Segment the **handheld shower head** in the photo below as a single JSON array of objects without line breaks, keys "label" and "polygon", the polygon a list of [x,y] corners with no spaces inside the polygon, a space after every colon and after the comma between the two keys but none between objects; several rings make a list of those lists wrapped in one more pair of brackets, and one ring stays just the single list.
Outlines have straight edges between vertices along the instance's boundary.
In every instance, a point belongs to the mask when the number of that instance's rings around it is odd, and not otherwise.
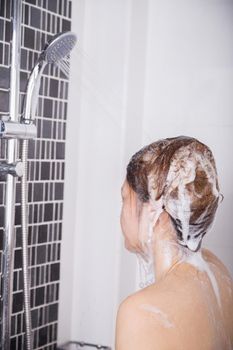
[{"label": "handheld shower head", "polygon": [[71,51],[75,45],[77,40],[76,36],[74,33],[70,32],[66,32],[64,33],[60,33],[54,36],[48,43],[41,54],[41,58],[48,63],[56,63],[62,59],[64,59]]},{"label": "handheld shower head", "polygon": [[40,55],[35,66],[32,71],[29,78],[26,94],[24,106],[24,114],[22,119],[24,123],[31,123],[35,119],[35,115],[38,97],[39,93],[40,81],[42,73],[44,69],[47,64],[56,64],[60,62],[67,57],[75,45],[77,40],[76,35],[71,32],[66,32],[64,33],[60,33],[56,35],[49,41]]}]

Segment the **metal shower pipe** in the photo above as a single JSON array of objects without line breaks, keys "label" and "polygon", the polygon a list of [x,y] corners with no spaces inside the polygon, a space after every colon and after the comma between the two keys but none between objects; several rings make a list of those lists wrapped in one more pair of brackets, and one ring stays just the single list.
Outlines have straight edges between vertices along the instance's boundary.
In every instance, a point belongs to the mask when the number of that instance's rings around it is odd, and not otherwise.
[{"label": "metal shower pipe", "polygon": [[[2,325],[1,323],[2,335],[1,339],[2,345],[2,349],[6,350],[10,350],[11,323],[12,303],[13,279],[14,256],[15,236],[15,230],[14,226],[15,220],[15,196],[16,178],[9,174],[8,173],[6,181],[5,209],[4,218],[4,240],[3,263],[3,268],[2,279],[4,278],[3,290],[2,301],[3,299],[2,318]],[[10,88],[9,114],[11,121],[15,122],[19,121],[19,90],[20,68],[21,29],[22,9],[22,0],[12,0],[12,31],[11,54],[11,65]],[[18,139],[9,139],[7,142],[7,163],[15,163],[17,158],[18,146]]]}]

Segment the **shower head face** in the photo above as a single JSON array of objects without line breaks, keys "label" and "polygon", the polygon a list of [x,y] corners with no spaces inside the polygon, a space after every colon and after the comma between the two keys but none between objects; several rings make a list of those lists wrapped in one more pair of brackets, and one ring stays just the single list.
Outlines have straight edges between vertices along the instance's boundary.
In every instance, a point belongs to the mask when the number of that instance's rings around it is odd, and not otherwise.
[{"label": "shower head face", "polygon": [[47,62],[48,63],[56,63],[65,58],[71,51],[75,45],[77,40],[77,38],[75,34],[71,32],[66,32],[64,33],[58,34],[53,37],[53,38],[47,45],[42,53],[43,60]]},{"label": "shower head face", "polygon": [[51,41],[47,44],[45,48],[40,55],[37,62],[32,71],[28,82],[26,96],[24,104],[24,115],[22,119],[25,121],[34,121],[35,117],[36,108],[38,99],[40,84],[41,77],[46,64],[50,63],[51,64],[62,65],[63,59],[66,59],[69,54],[75,45],[77,40],[76,35],[71,32],[64,32],[66,33],[61,33],[54,36]]}]

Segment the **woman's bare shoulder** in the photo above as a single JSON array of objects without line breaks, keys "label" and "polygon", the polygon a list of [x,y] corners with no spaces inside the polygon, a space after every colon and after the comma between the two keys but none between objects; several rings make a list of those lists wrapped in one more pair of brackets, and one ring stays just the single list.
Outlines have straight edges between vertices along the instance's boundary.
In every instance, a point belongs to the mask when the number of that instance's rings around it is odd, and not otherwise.
[{"label": "woman's bare shoulder", "polygon": [[[140,310],[140,305],[141,305],[148,302],[148,298],[152,291],[151,290],[151,286],[146,288],[145,288],[136,292],[132,294],[122,301],[119,307],[118,312],[118,317],[122,318],[127,319],[127,317],[131,317],[131,315],[136,316],[141,313]],[[153,288],[154,297],[156,297],[156,292],[157,288]]]},{"label": "woman's bare shoulder", "polygon": [[134,312],[135,313],[141,313],[141,305],[143,305],[152,301],[151,298],[155,300],[159,301],[161,293],[161,288],[159,287],[163,284],[160,281],[141,289],[127,297],[127,298],[123,300],[119,307],[118,313],[124,313],[122,314]]},{"label": "woman's bare shoulder", "polygon": [[[138,306],[140,303],[141,293],[136,293],[131,295],[122,301],[118,309],[116,324],[116,328],[115,349],[118,350],[140,350],[140,338],[142,334],[140,327],[141,318]],[[132,338],[132,333],[134,335]]]},{"label": "woman's bare shoulder", "polygon": [[218,269],[223,273],[230,277],[231,278],[230,272],[229,272],[227,268],[224,264],[213,252],[208,249],[204,248],[202,248],[202,253],[205,260],[213,266],[214,266]]},{"label": "woman's bare shoulder", "polygon": [[[116,329],[116,350],[126,350],[156,349],[155,346],[159,345],[159,349],[163,349],[165,344],[166,334],[167,328],[172,328],[172,325],[161,307],[159,300],[160,291],[157,285],[152,285],[133,294],[126,298],[120,305],[117,316]],[[133,337],[129,336],[133,334]]]}]

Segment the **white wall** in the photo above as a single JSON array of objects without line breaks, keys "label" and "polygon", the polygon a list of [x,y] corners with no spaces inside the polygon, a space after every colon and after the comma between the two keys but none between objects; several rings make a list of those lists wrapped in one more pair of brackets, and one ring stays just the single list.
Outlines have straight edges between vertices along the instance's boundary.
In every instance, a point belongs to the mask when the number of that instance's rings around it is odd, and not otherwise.
[{"label": "white wall", "polygon": [[225,0],[176,0],[147,0],[74,0],[73,5],[73,30],[78,34],[82,55],[78,51],[73,55],[67,132],[65,201],[62,252],[59,322],[59,343],[73,339],[113,345],[116,310],[119,302],[136,288],[136,259],[124,250],[119,224],[120,206],[120,188],[125,175],[125,168],[131,155],[144,145],[161,138],[180,135],[195,136],[212,148],[216,159],[224,201],[219,209],[214,229],[205,240],[205,244],[219,256],[233,273],[233,241],[230,227],[233,199],[231,181],[233,174],[230,151],[233,147],[232,135],[233,89],[233,2]]},{"label": "white wall", "polygon": [[233,35],[233,1],[203,0],[187,1],[183,0],[171,1],[150,1],[150,11],[148,36],[147,71],[145,94],[145,109],[143,121],[146,132],[143,136],[143,145],[152,142],[156,139],[178,135],[186,135],[193,136],[210,146],[215,156],[220,180],[221,190],[225,197],[224,201],[219,209],[213,231],[209,233],[204,241],[205,245],[214,251],[227,265],[233,274],[233,244],[231,224],[233,197],[233,171],[231,151],[233,146],[233,43],[231,39]]},{"label": "white wall", "polygon": [[[73,29],[78,35],[81,52],[77,51],[73,56],[67,131],[65,200],[61,272],[61,285],[59,319],[59,343],[72,339],[104,344],[113,345],[116,312],[119,301],[119,294],[123,298],[134,290],[135,280],[135,258],[128,253],[122,250],[122,240],[119,221],[121,201],[120,196],[120,189],[125,176],[125,147],[132,147],[128,130],[134,121],[133,116],[140,104],[134,104],[133,97],[128,98],[128,93],[132,91],[133,77],[127,78],[131,74],[129,63],[132,59],[131,54],[131,22],[136,15],[131,15],[131,1],[119,0],[97,1],[73,1]],[[141,132],[138,126],[138,134],[134,139],[135,150],[141,146]],[[119,271],[124,263],[124,272]],[[131,120],[125,118],[131,114]],[[141,89],[140,85],[134,90]],[[136,67],[140,64],[136,62]]]}]

